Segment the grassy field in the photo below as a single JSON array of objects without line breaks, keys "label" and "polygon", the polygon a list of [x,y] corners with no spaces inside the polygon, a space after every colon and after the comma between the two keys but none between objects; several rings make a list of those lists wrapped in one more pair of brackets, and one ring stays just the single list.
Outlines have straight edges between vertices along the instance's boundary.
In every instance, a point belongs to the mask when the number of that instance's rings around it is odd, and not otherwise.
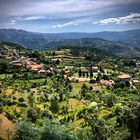
[{"label": "grassy field", "polygon": [[83,84],[85,84],[89,86],[93,85],[88,82],[81,82],[79,83],[73,83],[72,86],[73,86],[72,95],[76,95],[75,96],[79,95],[79,93]]}]

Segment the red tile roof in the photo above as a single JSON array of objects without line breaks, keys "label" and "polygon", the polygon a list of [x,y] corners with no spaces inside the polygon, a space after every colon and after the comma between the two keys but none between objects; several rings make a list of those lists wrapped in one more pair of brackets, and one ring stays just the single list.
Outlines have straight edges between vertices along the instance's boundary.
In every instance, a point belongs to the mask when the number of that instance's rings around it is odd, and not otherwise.
[{"label": "red tile roof", "polygon": [[103,86],[104,85],[112,87],[112,82],[111,82],[107,80],[100,80],[100,82]]},{"label": "red tile roof", "polygon": [[127,74],[121,74],[123,75],[119,75],[118,78],[123,79],[127,79],[131,78],[131,76]]},{"label": "red tile roof", "polygon": [[28,67],[32,70],[36,70],[34,71],[41,69],[42,67],[42,65],[37,64],[35,65],[31,65]]},{"label": "red tile roof", "polygon": [[43,69],[41,70],[39,70],[38,73],[45,73],[47,72]]}]

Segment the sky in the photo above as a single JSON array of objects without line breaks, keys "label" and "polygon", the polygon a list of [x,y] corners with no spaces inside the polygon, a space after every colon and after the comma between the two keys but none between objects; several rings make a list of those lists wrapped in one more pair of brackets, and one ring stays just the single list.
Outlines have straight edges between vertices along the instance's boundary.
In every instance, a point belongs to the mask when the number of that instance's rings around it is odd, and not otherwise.
[{"label": "sky", "polygon": [[21,29],[34,32],[49,33],[72,32],[90,32],[113,31],[123,31],[127,30],[140,29],[140,0],[0,0],[0,28],[2,29],[4,28]]}]

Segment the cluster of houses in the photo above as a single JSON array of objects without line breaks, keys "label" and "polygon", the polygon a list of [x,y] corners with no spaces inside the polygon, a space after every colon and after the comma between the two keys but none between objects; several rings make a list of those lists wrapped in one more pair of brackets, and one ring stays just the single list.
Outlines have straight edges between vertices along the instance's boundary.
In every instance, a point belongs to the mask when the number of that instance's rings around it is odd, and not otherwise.
[{"label": "cluster of houses", "polygon": [[[104,85],[109,87],[113,87],[114,81],[112,80],[107,80],[101,79],[100,82],[101,85]],[[116,77],[119,79],[120,79],[120,80],[125,82],[126,81],[130,81],[132,79],[130,75],[127,74],[123,74]]]},{"label": "cluster of houses", "polygon": [[[10,64],[18,68],[25,67],[29,70],[32,71],[33,71],[39,74],[49,75],[50,74],[54,71],[56,71],[60,73],[60,72],[64,74],[69,74],[70,72],[69,70],[57,68],[58,69],[48,68],[50,69],[45,69],[44,64],[40,64],[38,60],[35,58],[30,58],[25,54],[27,53],[21,52],[23,53],[19,53],[21,54],[19,55],[15,57],[16,56],[6,56],[6,58],[5,59],[9,61]],[[60,59],[53,59],[50,61],[55,62],[57,61],[62,62],[62,60]]]},{"label": "cluster of houses", "polygon": [[38,73],[45,74],[46,74],[46,71],[43,64],[40,64],[36,58],[30,58],[28,57],[26,52],[22,51],[18,51],[15,49],[11,49],[7,47],[9,46],[4,46],[5,49],[3,49],[3,55],[0,55],[3,57],[0,59],[7,60],[10,62],[8,63],[18,68],[25,67],[31,71],[34,71]]},{"label": "cluster of houses", "polygon": [[12,61],[9,63],[17,67],[25,67],[31,71],[32,71],[42,74],[46,74],[46,70],[44,69],[44,65],[43,64],[39,64],[36,58],[30,58],[22,56],[22,57],[14,61]]},{"label": "cluster of houses", "polygon": [[[33,71],[39,74],[44,74],[51,73],[53,71],[62,72],[64,74],[69,74],[70,72],[71,71],[66,69],[68,68],[62,69],[58,68],[54,70],[53,68],[48,70],[45,69],[44,64],[40,64],[36,58],[30,58],[28,57],[26,52],[22,51],[24,52],[17,51],[16,49],[10,49],[10,48],[8,49],[3,49],[5,55],[1,55],[1,56],[6,58],[2,58],[8,60],[10,64],[11,64],[18,68],[23,67],[25,67],[31,71]],[[73,77],[75,76],[68,77],[70,81],[85,82],[89,82],[93,76],[90,75],[93,74],[97,74],[101,71],[100,70],[98,66],[93,66],[88,69],[84,68],[86,67],[81,67],[79,72],[80,76],[78,77]],[[135,83],[140,81],[136,80],[131,79],[133,78],[130,75],[126,74],[123,74],[116,77],[120,79],[123,81],[129,81],[133,80],[133,82]],[[112,87],[114,83],[113,81],[109,80],[102,79],[98,82],[100,82],[100,85],[104,85],[110,87]],[[55,58],[50,60],[53,62],[60,62],[64,61],[61,59]],[[140,66],[140,62],[137,62],[136,65],[139,66]],[[100,89],[98,86],[97,89]],[[7,48],[7,46],[5,47]]]},{"label": "cluster of houses", "polygon": [[[89,69],[81,68],[80,71],[80,76],[78,77],[74,76],[76,77],[72,76],[74,77],[69,77],[70,82],[71,81],[78,82],[88,82],[92,79],[95,80],[94,78],[90,77],[90,75],[89,75],[91,72],[92,70],[93,74],[96,74],[101,73],[103,76],[103,72],[102,74],[100,70],[97,66],[93,66]],[[92,89],[94,91],[100,91],[102,88],[102,86],[113,87],[114,83],[114,81],[112,80],[100,79],[98,84],[96,83],[97,84],[93,84]],[[132,75],[126,74],[120,74],[122,75],[118,75],[117,78],[124,82],[129,81],[131,83],[136,83],[140,82],[138,80],[134,80],[132,77]],[[107,75],[106,72],[105,75]]]}]

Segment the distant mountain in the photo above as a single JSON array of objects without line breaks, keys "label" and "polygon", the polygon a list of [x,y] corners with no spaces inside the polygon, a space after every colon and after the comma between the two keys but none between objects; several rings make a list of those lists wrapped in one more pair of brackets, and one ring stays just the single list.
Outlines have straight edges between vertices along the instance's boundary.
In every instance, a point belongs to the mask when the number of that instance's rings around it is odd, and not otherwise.
[{"label": "distant mountain", "polygon": [[62,39],[68,39],[72,38],[70,39],[86,38],[99,38],[111,41],[120,41],[131,44],[132,45],[140,46],[140,29],[138,29],[136,30],[124,31],[120,32],[111,32],[107,31],[94,33],[65,33],[51,34],[47,34],[49,38],[50,37]]},{"label": "distant mountain", "polygon": [[34,49],[40,49],[45,48],[44,45],[44,43],[49,42],[50,39],[45,35],[40,35],[42,34],[28,32],[23,30],[7,29],[1,29],[0,32],[0,41],[4,41],[17,43],[24,46],[25,47],[31,48]]},{"label": "distant mountain", "polygon": [[83,46],[95,48],[114,54],[121,56],[129,55],[134,55],[138,56],[140,51],[140,30],[134,30],[122,32],[110,32],[90,33],[62,33],[54,34],[40,33],[28,32],[23,30],[7,29],[0,29],[0,41],[5,41],[17,43],[26,47],[34,49],[45,49],[53,47],[62,46],[78,46],[82,47]]},{"label": "distant mountain", "polygon": [[38,33],[28,32],[23,30],[9,29],[0,29],[0,40],[11,41],[19,43],[26,46],[31,47],[30,45],[31,43],[33,47],[36,48],[36,46],[42,44],[43,46],[43,41],[47,41],[48,43],[52,44],[52,41],[59,41],[62,39],[72,39],[89,38],[99,38],[111,41],[119,41],[131,44],[132,45],[140,46],[140,29],[127,31],[119,32],[107,32],[109,31],[94,33],[73,33],[53,33],[55,34],[47,33]]},{"label": "distant mountain", "polygon": [[126,43],[119,42],[115,42],[102,39],[96,38],[84,38],[80,39],[65,39],[64,41],[60,42],[59,46],[71,46],[75,47],[75,46],[87,48],[86,47],[89,49],[90,48],[95,48],[103,51],[107,54],[111,54],[113,55],[126,57],[135,56],[140,56],[140,49],[137,48]]},{"label": "distant mountain", "polygon": [[119,41],[131,44],[132,45],[139,46],[140,48],[140,29],[136,29],[138,30],[134,30],[119,32],[109,32],[107,31],[95,33],[64,33],[52,34],[48,34],[48,37],[50,37],[62,39],[68,39],[72,38],[70,39],[86,38],[99,38],[111,41]]}]

